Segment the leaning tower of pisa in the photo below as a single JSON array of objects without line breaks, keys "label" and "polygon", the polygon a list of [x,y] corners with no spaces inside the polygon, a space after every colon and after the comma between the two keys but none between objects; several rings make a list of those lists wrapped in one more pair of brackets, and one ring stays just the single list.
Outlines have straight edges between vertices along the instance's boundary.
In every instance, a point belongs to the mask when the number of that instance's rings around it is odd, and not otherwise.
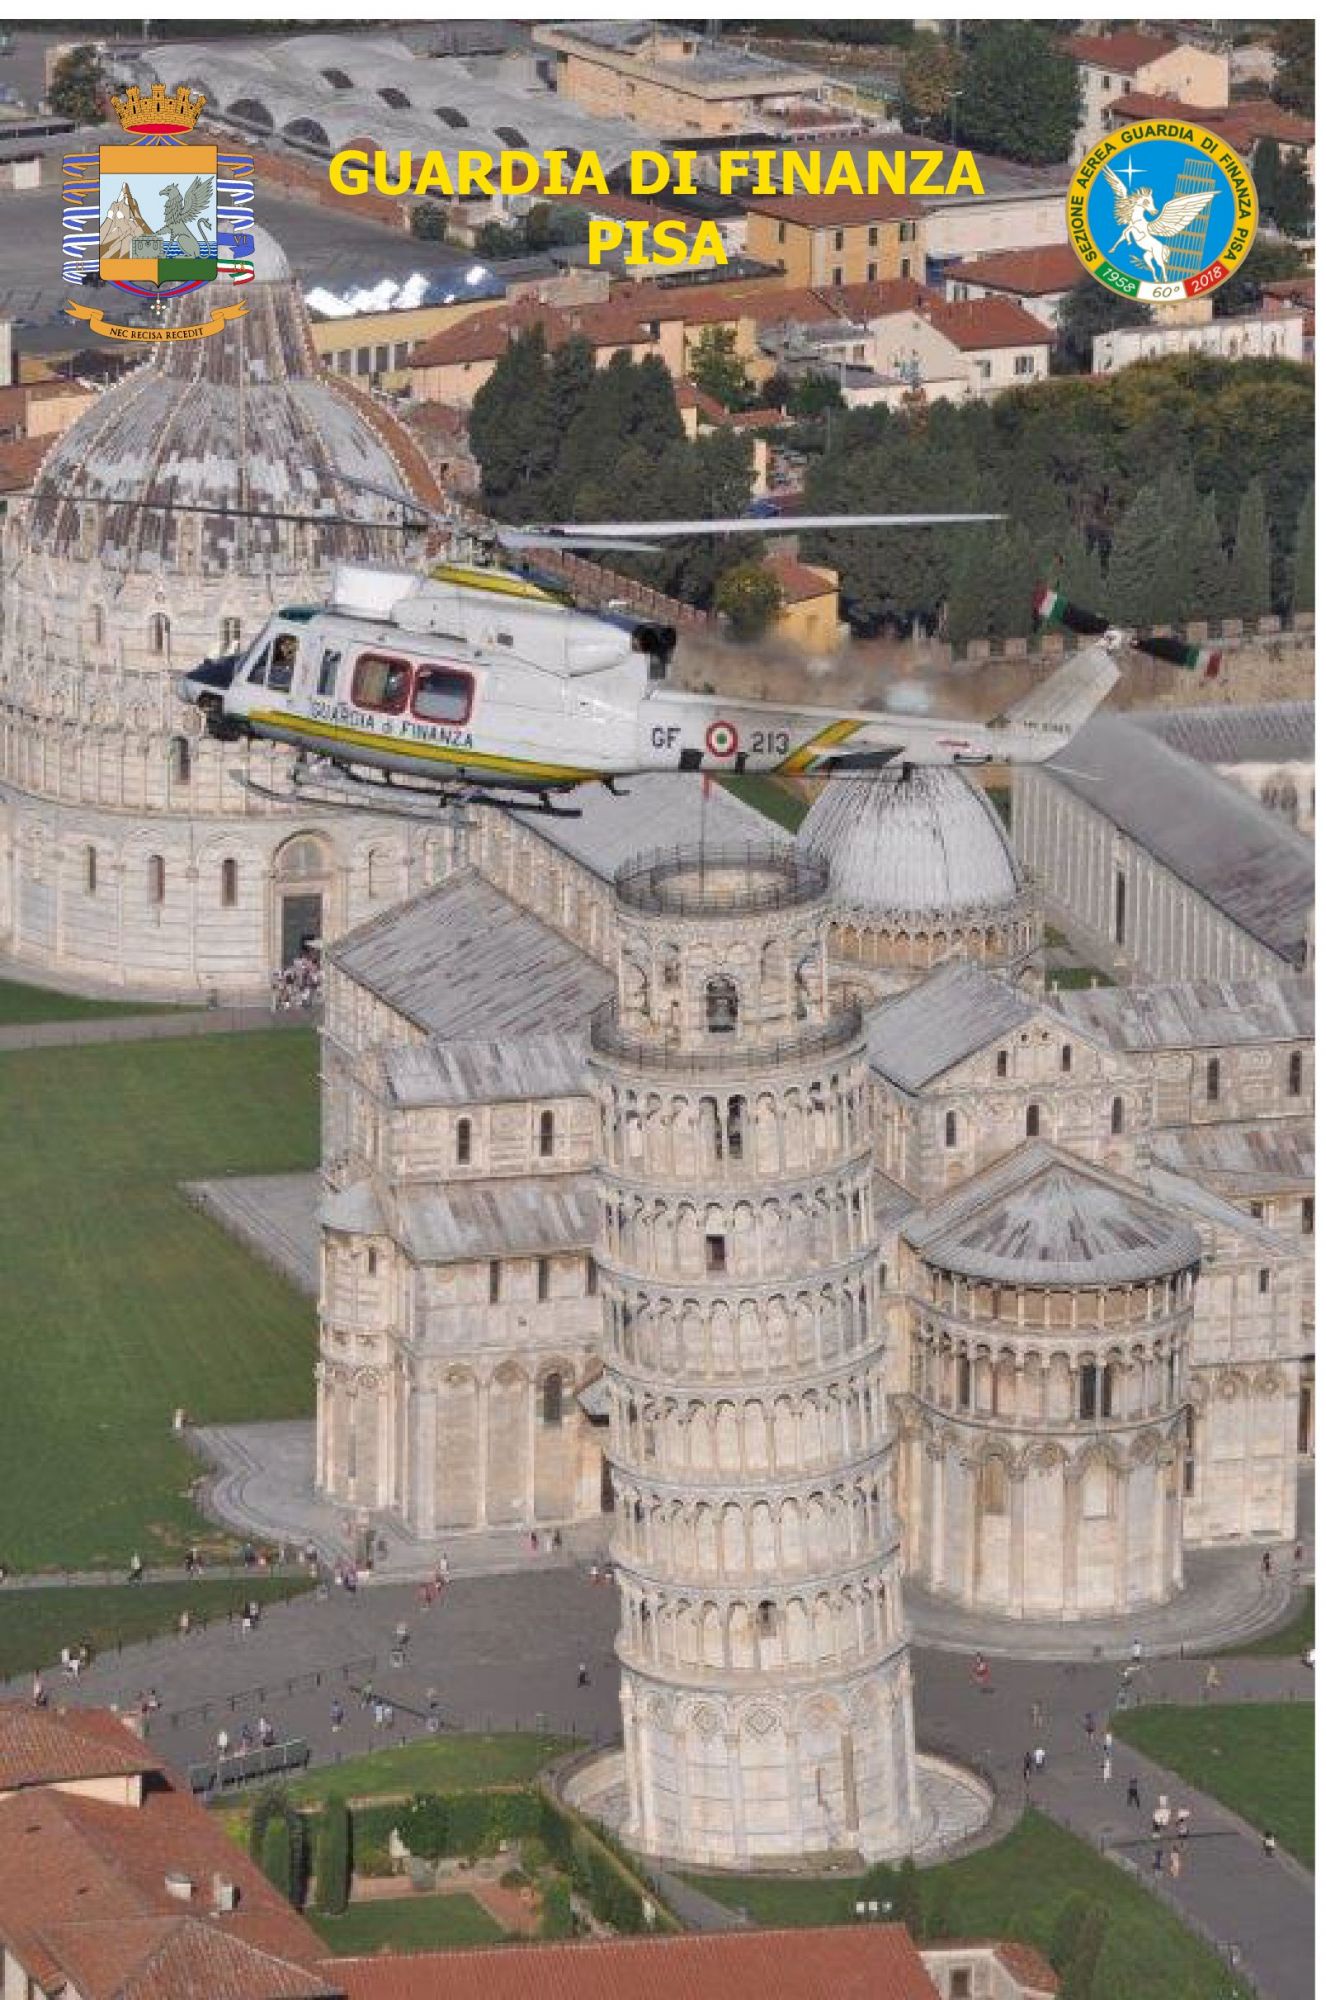
[{"label": "leaning tower of pisa", "polygon": [[628,1839],[651,1854],[725,1865],[851,1849],[877,1859],[910,1849],[918,1814],[910,1667],[900,1599],[899,1547],[889,1503],[892,1437],[886,1400],[862,1016],[835,1004],[828,990],[826,864],[778,847],[643,856],[618,875],[619,993],[592,1023],[593,1069],[602,1112],[603,1281],[620,1616]]}]

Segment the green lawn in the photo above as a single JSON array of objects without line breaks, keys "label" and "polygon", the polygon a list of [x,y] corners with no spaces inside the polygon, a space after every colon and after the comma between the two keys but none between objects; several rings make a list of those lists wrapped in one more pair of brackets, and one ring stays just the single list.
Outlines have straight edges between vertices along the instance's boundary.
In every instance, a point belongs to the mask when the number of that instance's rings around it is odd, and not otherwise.
[{"label": "green lawn", "polygon": [[491,1915],[467,1892],[438,1895],[418,1893],[410,1896],[352,1905],[341,1917],[331,1917],[309,1912],[311,1924],[335,1954],[342,1956],[376,1953],[384,1949],[402,1951],[481,1945],[500,1942],[507,1934]]},{"label": "green lawn", "polygon": [[[1309,1587],[1302,1594],[1296,1611],[1286,1624],[1255,1639],[1220,1649],[1222,1653],[1244,1656],[1276,1657],[1299,1656],[1315,1641],[1315,1591]],[[1305,1694],[1312,1685],[1305,1668]]]},{"label": "green lawn", "polygon": [[[1017,1938],[1048,1950],[1057,1916],[1069,1895],[1079,1890],[1108,1910],[1108,1927],[1093,1992],[1112,2000],[1219,2000],[1242,1991],[1214,1954],[1142,1886],[1079,1839],[1032,1811],[1003,1840],[957,1861],[922,1871],[927,1911],[943,1908],[945,1936]],[[717,1900],[747,1910],[758,1924],[798,1926],[851,1921],[858,1880],[693,1875],[689,1879]]]},{"label": "green lawn", "polygon": [[63,1647],[89,1642],[95,1654],[177,1630],[180,1611],[187,1607],[195,1626],[237,1610],[248,1597],[263,1603],[280,1601],[311,1587],[303,1578],[247,1575],[233,1579],[213,1577],[191,1582],[70,1588],[0,1589],[0,1679],[53,1666]]},{"label": "green lawn", "polygon": [[[1118,1715],[1116,1732],[1148,1756],[1231,1808],[1258,1829],[1272,1829],[1281,1845],[1311,1868],[1314,1856],[1314,1703],[1308,1699],[1301,1703],[1256,1703],[1190,1706],[1156,1705]],[[1200,1831],[1200,1813],[1194,1815]]]},{"label": "green lawn", "polygon": [[352,1758],[335,1765],[321,1766],[287,1785],[292,1798],[302,1803],[321,1801],[333,1792],[354,1800],[402,1795],[425,1789],[476,1788],[528,1782],[555,1759],[576,1746],[570,1738],[534,1733],[446,1733]]},{"label": "green lawn", "polygon": [[313,1168],[318,1158],[317,1043],[312,1030],[0,1054],[0,1422],[0,1558],[13,1569],[126,1563],[136,1546],[149,1564],[181,1550],[200,1527],[188,1494],[199,1464],[171,1433],[171,1416],[180,1404],[200,1423],[299,1416],[313,1407],[314,1317],[312,1304],[187,1203],[177,1184],[186,1178]]},{"label": "green lawn", "polygon": [[761,775],[734,775],[720,780],[726,790],[744,803],[793,832],[797,831],[809,808],[809,802],[800,792],[774,777]]},{"label": "green lawn", "polygon": [[138,1001],[107,1001],[59,992],[14,981],[0,980],[0,1027],[169,1012],[177,1009]]}]

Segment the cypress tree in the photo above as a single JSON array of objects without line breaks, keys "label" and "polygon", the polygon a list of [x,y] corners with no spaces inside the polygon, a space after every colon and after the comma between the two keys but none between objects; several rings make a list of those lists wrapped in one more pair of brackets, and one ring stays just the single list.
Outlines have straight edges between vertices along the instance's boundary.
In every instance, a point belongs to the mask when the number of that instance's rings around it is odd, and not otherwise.
[{"label": "cypress tree", "polygon": [[1315,585],[1314,492],[1309,488],[1301,507],[1297,522],[1291,572],[1292,608],[1297,614],[1315,610]]},{"label": "cypress tree", "polygon": [[924,1934],[924,1910],[922,1889],[918,1870],[912,1856],[907,1856],[898,1864],[893,1917],[905,1926],[914,1941],[920,1941]]},{"label": "cypress tree", "polygon": [[295,1902],[295,1867],[290,1823],[284,1813],[277,1811],[268,1819],[263,1835],[260,1864],[268,1880],[288,1902]]},{"label": "cypress tree", "polygon": [[317,1908],[326,1915],[338,1915],[344,1912],[348,1904],[351,1872],[351,1824],[348,1806],[343,1798],[334,1795],[327,1800],[319,1825],[316,1852]]},{"label": "cypress tree", "polygon": [[1123,514],[1112,540],[1107,583],[1107,598],[1110,615],[1123,626],[1151,626],[1171,623],[1183,618],[1189,540],[1192,522],[1191,483],[1178,475],[1169,473],[1140,488]]},{"label": "cypress tree", "polygon": [[1219,528],[1214,492],[1207,492],[1199,501],[1194,515],[1190,551],[1190,586],[1188,614],[1191,618],[1215,621],[1225,616],[1228,603],[1228,564]]},{"label": "cypress tree", "polygon": [[1232,614],[1247,619],[1259,618],[1271,608],[1271,542],[1261,481],[1253,480],[1246,488],[1240,503],[1234,545],[1229,564],[1229,599]]}]

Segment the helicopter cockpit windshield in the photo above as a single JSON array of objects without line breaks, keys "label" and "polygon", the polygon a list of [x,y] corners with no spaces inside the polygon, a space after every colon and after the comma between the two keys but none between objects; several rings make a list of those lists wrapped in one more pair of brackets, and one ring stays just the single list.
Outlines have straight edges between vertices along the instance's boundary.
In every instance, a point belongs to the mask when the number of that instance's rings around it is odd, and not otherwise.
[{"label": "helicopter cockpit windshield", "polygon": [[299,633],[277,628],[258,648],[245,670],[244,678],[250,685],[265,686],[272,692],[288,693],[292,689],[299,645]]}]

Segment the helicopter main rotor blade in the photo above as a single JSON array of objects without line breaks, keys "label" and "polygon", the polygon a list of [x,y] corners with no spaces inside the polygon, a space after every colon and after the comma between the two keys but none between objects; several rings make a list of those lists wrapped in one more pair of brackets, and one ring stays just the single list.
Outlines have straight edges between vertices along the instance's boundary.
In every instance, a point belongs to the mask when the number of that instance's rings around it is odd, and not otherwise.
[{"label": "helicopter main rotor blade", "polygon": [[685,537],[744,534],[762,536],[814,531],[851,531],[880,528],[907,528],[995,522],[1007,518],[1001,513],[904,513],[894,514],[752,516],[707,519],[542,525],[530,531],[540,537],[542,546],[565,545],[569,538],[594,536],[603,546],[621,546],[623,538],[637,538],[649,542]]},{"label": "helicopter main rotor blade", "polygon": [[660,553],[657,543],[604,534],[593,528],[588,528],[582,532],[542,531],[496,528],[492,538],[502,547],[514,552],[533,550],[597,550],[606,552],[652,554]]}]

